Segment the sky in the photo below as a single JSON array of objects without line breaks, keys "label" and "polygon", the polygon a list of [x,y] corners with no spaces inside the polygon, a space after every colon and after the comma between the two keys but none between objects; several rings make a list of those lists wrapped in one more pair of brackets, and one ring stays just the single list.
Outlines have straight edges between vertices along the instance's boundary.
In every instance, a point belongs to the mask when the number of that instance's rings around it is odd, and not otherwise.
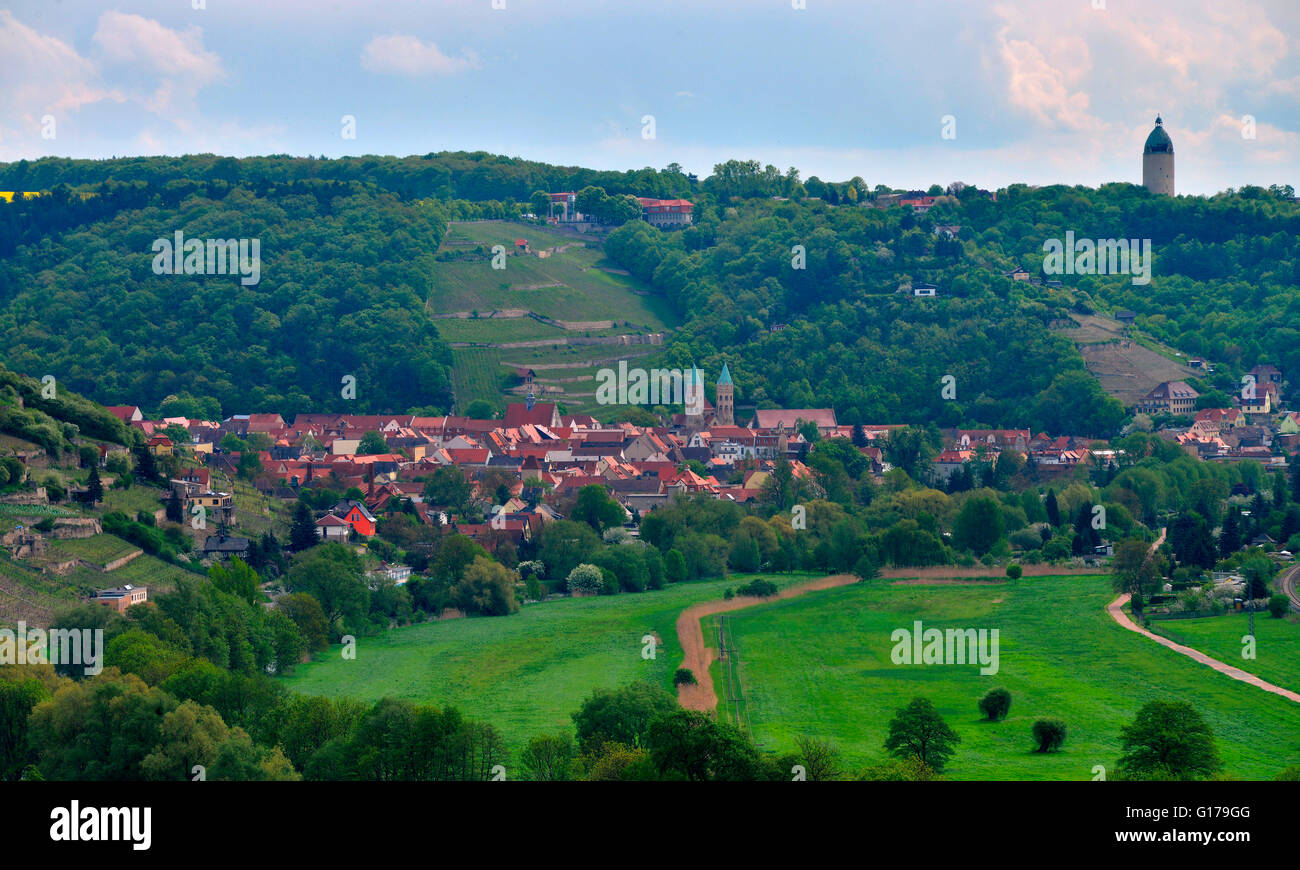
[{"label": "sky", "polygon": [[480,150],[553,163],[605,169],[661,168],[675,162],[704,178],[723,159],[752,159],[838,182],[860,175],[869,185],[914,188],[960,181],[994,189],[1009,184],[1141,182],[1141,147],[1158,112],[1174,142],[1178,193],[1209,194],[1246,184],[1300,184],[1300,6],[1295,0],[577,0],[8,0],[0,0],[0,160],[171,154],[407,155],[446,150]]}]

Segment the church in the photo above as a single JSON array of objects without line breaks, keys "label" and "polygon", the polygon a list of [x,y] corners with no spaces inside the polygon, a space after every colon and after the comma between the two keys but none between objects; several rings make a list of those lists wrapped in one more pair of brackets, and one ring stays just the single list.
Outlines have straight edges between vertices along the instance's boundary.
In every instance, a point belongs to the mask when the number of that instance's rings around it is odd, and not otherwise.
[{"label": "church", "polygon": [[1142,168],[1142,185],[1154,194],[1175,196],[1174,176],[1174,151],[1171,139],[1164,128],[1162,118],[1158,115],[1155,121],[1155,126],[1147,137],[1143,151]]}]

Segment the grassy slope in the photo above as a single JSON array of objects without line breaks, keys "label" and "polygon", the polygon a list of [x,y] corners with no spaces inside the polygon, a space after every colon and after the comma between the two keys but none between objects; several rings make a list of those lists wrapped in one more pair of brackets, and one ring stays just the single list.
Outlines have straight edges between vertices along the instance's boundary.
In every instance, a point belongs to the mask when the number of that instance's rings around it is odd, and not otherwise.
[{"label": "grassy slope", "polygon": [[[1103,609],[1111,593],[1107,578],[1044,578],[1000,586],[902,587],[880,582],[834,590],[736,613],[732,625],[742,650],[741,679],[756,740],[767,749],[787,750],[799,734],[831,738],[855,766],[884,756],[882,744],[894,711],[916,695],[928,696],[963,740],[947,772],[956,779],[1091,779],[1094,764],[1112,769],[1120,753],[1118,733],[1146,700],[1186,699],[1205,716],[1215,731],[1228,772],[1244,778],[1270,778],[1287,765],[1300,763],[1300,707],[1214,672],[1115,625]],[[981,676],[973,666],[896,666],[890,660],[892,630],[910,625],[921,618],[927,628],[999,628],[1001,649],[1000,672],[995,676]],[[1070,731],[1063,753],[1045,756],[1031,753],[1029,731],[1033,720],[1049,715],[1065,720]],[[988,688],[1005,685],[1015,697],[1008,721],[996,724],[981,723],[975,702]]]},{"label": "grassy slope", "polygon": [[[529,606],[509,617],[449,620],[398,629],[380,636],[360,639],[355,661],[343,661],[337,647],[284,680],[292,689],[306,694],[345,695],[371,700],[389,695],[456,707],[501,729],[513,751],[537,734],[571,726],[570,716],[595,687],[615,687],[639,678],[670,689],[672,674],[683,660],[675,630],[675,620],[684,608],[695,602],[720,598],[725,588],[744,581],[734,577],[724,581],[674,585],[660,591],[595,598],[565,599]],[[653,661],[641,658],[641,637],[655,632],[663,643]],[[807,575],[773,578],[779,585],[806,580]]]},{"label": "grassy slope", "polygon": [[1281,620],[1273,619],[1266,612],[1255,614],[1256,659],[1242,659],[1243,646],[1241,639],[1248,631],[1248,615],[1233,613],[1214,618],[1152,621],[1151,626],[1155,632],[1285,688],[1300,692],[1300,624],[1293,615]]}]

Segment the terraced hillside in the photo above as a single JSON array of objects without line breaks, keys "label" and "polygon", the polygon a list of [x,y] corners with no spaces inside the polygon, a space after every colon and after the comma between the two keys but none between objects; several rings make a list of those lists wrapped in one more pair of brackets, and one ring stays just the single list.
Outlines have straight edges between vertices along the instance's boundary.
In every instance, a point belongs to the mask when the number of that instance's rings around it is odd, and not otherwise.
[{"label": "terraced hillside", "polygon": [[[537,374],[533,389],[540,398],[561,402],[571,411],[595,411],[593,378],[598,367],[654,354],[677,321],[664,299],[604,258],[598,238],[504,220],[451,223],[438,252],[428,304],[442,337],[452,348],[457,411],[480,398],[500,409],[526,392],[514,374],[515,367],[533,368]],[[507,252],[504,269],[492,269],[491,248],[500,243]],[[526,239],[528,251],[514,243]]]}]

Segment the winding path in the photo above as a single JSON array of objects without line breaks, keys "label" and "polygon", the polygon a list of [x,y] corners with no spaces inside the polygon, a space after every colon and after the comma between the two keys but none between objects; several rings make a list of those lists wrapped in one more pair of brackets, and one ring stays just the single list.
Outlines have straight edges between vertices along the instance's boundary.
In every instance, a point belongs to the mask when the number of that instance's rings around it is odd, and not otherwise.
[{"label": "winding path", "polygon": [[[1155,634],[1137,625],[1121,608],[1132,598],[1128,592],[1119,596],[1107,606],[1107,610],[1113,619],[1121,626],[1144,636],[1163,646],[1188,657],[1221,673],[1285,698],[1293,702],[1300,703],[1300,694],[1268,682],[1253,674],[1225,663],[1196,650]],[[1153,552],[1165,538],[1165,530],[1162,528],[1160,537],[1152,547]],[[1292,569],[1286,577],[1293,581],[1297,569]]]},{"label": "winding path", "polygon": [[687,607],[676,620],[676,631],[684,653],[683,667],[691,670],[698,681],[696,685],[683,685],[678,687],[678,703],[686,709],[708,711],[717,708],[717,698],[708,666],[713,662],[714,651],[706,646],[700,620],[706,616],[741,609],[812,592],[843,586],[858,582],[855,575],[833,575],[782,588],[775,597],[764,598],[741,596],[728,600],[707,601]]}]

